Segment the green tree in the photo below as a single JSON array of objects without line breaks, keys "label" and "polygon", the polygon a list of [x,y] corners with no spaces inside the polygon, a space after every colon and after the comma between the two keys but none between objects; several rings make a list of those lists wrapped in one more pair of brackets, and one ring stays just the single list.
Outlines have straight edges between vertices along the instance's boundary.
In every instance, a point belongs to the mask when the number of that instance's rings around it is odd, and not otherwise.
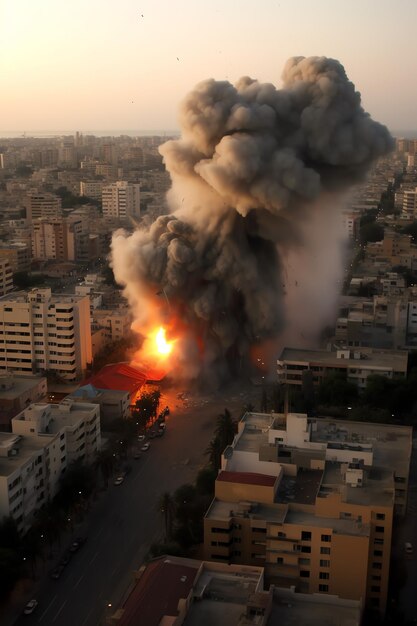
[{"label": "green tree", "polygon": [[381,241],[384,237],[384,229],[382,225],[375,223],[369,223],[361,226],[360,231],[360,239],[361,245],[365,245],[369,242],[374,242]]},{"label": "green tree", "polygon": [[215,435],[219,440],[219,444],[223,451],[226,447],[232,443],[237,430],[236,425],[232,418],[230,411],[226,407],[224,412],[219,415],[217,419],[215,431]]},{"label": "green tree", "polygon": [[358,387],[353,383],[346,380],[346,374],[342,372],[330,372],[325,376],[324,376],[319,386],[318,393],[319,403],[335,406],[346,406],[356,400],[358,395]]},{"label": "green tree", "polygon": [[196,489],[198,494],[203,495],[207,495],[214,496],[215,481],[217,476],[217,472],[212,467],[208,467],[200,470],[197,475],[196,482]]},{"label": "green tree", "polygon": [[164,492],[162,495],[158,505],[159,510],[163,515],[164,519],[165,539],[167,542],[172,538],[173,530],[173,523],[175,515],[176,508],[174,500],[169,492]]},{"label": "green tree", "polygon": [[224,449],[221,444],[220,440],[215,436],[210,442],[205,452],[205,453],[209,458],[209,462],[211,466],[216,472],[220,469],[221,465],[221,456]]}]

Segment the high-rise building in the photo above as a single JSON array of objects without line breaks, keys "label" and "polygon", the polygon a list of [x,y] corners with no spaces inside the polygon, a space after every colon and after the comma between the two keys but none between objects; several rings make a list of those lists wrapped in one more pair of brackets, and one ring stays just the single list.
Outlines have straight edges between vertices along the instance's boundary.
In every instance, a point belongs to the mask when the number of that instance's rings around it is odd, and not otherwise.
[{"label": "high-rise building", "polygon": [[129,183],[126,181],[118,181],[103,188],[102,196],[103,216],[108,217],[115,217],[119,219],[125,219],[129,217],[140,217],[140,184]]},{"label": "high-rise building", "polygon": [[0,297],[8,293],[13,290],[13,274],[12,269],[9,262],[7,258],[0,258]]},{"label": "high-rise building", "polygon": [[34,289],[27,293],[20,292],[0,297],[0,371],[12,373],[33,373],[45,371],[55,372],[60,378],[69,381],[75,381],[84,375],[88,365],[92,360],[92,352],[90,322],[90,305],[88,296],[61,295],[53,296],[50,289]]},{"label": "high-rise building", "polygon": [[61,198],[53,194],[37,192],[38,191],[33,191],[28,193],[25,199],[26,215],[27,219],[31,220],[42,217],[58,217],[62,215],[62,205]]},{"label": "high-rise building", "polygon": [[274,414],[246,413],[239,424],[239,430],[232,444],[223,452],[221,470],[215,483],[215,497],[205,516],[204,525],[205,558],[225,562],[264,566],[267,581],[278,586],[293,587],[301,593],[337,595],[342,598],[361,601],[384,614],[387,598],[393,518],[395,513],[404,516],[407,500],[407,489],[412,446],[412,427],[328,419],[313,419],[301,414]]},{"label": "high-rise building", "polygon": [[32,255],[33,259],[40,260],[54,259],[64,261],[77,261],[80,245],[81,236],[83,232],[83,222],[82,218],[70,217],[68,218],[41,218],[33,221],[32,246]]}]

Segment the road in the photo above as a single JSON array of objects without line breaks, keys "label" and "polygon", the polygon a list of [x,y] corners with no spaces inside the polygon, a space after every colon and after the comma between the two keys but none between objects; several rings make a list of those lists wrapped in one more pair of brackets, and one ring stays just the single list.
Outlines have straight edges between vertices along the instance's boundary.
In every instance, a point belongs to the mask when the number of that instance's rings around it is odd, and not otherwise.
[{"label": "road", "polygon": [[[108,605],[118,606],[130,584],[133,570],[138,569],[151,544],[163,538],[163,520],[157,506],[163,491],[171,492],[184,483],[194,481],[196,473],[207,461],[204,452],[211,438],[215,425],[215,417],[227,407],[237,419],[243,404],[252,399],[238,394],[232,397],[190,399],[184,403],[171,394],[162,398],[162,407],[169,403],[171,410],[164,437],[150,440],[150,451],[142,453],[140,460],[131,460],[132,470],[121,486],[112,485],[91,504],[91,509],[81,527],[74,529],[73,536],[86,534],[87,542],[73,556],[59,580],[52,580],[47,575],[39,582],[35,595],[40,605],[31,616],[21,616],[15,622],[16,626],[27,624],[37,624],[44,626],[94,626],[103,623]],[[21,608],[31,595],[20,600]],[[57,562],[65,546],[56,557]],[[259,396],[259,390],[255,390],[255,397]]]}]

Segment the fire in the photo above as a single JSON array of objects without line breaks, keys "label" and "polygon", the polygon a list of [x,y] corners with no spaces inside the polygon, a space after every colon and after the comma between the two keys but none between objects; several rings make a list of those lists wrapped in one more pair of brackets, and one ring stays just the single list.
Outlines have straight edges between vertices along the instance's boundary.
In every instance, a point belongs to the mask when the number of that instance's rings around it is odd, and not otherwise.
[{"label": "fire", "polygon": [[173,342],[167,342],[166,337],[166,330],[161,326],[155,336],[155,342],[158,353],[162,355],[168,355],[171,353],[173,346]]}]

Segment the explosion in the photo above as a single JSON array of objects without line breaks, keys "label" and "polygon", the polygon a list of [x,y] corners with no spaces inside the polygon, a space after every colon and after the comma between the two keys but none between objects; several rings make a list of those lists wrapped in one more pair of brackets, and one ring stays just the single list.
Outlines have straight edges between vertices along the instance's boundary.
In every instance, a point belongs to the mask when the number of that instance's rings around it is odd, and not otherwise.
[{"label": "explosion", "polygon": [[363,179],[372,162],[394,147],[388,129],[371,119],[361,106],[360,96],[338,61],[322,57],[293,57],[284,68],[282,89],[245,77],[233,85],[226,81],[202,81],[185,99],[180,114],[182,136],[159,147],[173,183],[168,195],[171,214],[160,217],[147,229],[137,229],[132,235],[122,230],[114,232],[112,243],[112,264],[116,280],[122,284],[135,316],[135,328],[169,327],[176,345],[169,355],[169,365],[174,376],[216,382],[247,369],[255,346],[268,345],[273,351],[278,342],[312,342],[333,315],[343,267],[340,209],[350,187]]},{"label": "explosion", "polygon": [[166,332],[164,328],[160,327],[155,336],[155,341],[158,353],[165,356],[170,354],[173,346],[173,342],[167,342],[166,337]]}]

